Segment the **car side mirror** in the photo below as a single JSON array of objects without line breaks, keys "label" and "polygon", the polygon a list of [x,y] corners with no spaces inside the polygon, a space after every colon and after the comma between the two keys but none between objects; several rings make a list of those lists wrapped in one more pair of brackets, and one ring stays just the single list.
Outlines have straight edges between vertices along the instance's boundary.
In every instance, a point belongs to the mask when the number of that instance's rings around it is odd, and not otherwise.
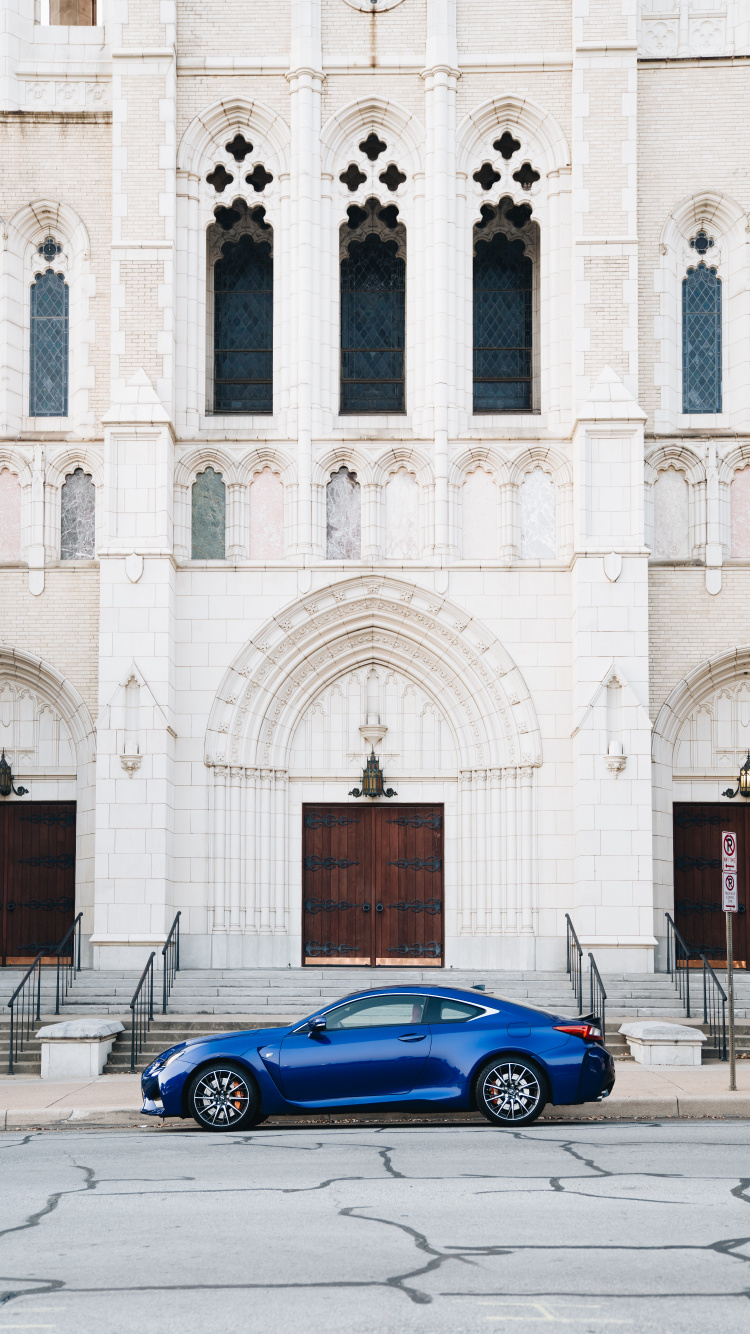
[{"label": "car side mirror", "polygon": [[326,1022],[325,1018],[316,1018],[311,1021],[308,1027],[308,1035],[312,1037],[316,1036],[326,1029]]}]

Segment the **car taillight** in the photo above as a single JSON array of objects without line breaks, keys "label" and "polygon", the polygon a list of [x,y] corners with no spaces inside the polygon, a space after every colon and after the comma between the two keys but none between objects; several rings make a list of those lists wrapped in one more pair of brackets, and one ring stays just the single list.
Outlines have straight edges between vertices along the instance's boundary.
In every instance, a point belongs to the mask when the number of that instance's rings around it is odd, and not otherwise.
[{"label": "car taillight", "polygon": [[601,1029],[588,1023],[573,1023],[554,1026],[555,1030],[579,1037],[586,1041],[591,1041],[602,1042],[603,1040]]}]

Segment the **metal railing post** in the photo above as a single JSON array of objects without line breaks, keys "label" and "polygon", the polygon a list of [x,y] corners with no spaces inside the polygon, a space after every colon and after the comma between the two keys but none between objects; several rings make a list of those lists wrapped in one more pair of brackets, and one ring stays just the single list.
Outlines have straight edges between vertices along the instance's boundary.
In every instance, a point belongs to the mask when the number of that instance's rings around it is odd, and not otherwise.
[{"label": "metal railing post", "polygon": [[[135,1073],[135,1066],[144,1040],[154,1016],[154,967],[155,951],[152,951],[142,973],[136,990],[130,1003],[131,1015],[131,1073]],[[144,993],[144,986],[148,980],[148,990]]]}]

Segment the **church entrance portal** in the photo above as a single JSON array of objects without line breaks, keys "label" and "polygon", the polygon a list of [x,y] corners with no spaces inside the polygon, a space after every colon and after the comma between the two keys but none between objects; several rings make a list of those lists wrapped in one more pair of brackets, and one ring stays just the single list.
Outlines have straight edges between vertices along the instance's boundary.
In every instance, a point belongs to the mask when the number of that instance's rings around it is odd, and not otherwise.
[{"label": "church entrance portal", "polygon": [[442,966],[444,941],[444,817],[442,805],[353,806],[347,805],[304,805],[303,814],[303,964],[392,965]]},{"label": "church entrance portal", "polygon": [[51,957],[74,920],[76,821],[76,803],[18,802],[0,806],[0,957],[3,965],[30,964],[40,951]]}]

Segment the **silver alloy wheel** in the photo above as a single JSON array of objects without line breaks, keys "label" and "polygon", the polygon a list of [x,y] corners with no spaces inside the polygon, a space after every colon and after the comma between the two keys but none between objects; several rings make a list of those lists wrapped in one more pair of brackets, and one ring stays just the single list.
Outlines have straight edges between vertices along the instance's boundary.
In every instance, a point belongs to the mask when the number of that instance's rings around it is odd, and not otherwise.
[{"label": "silver alloy wheel", "polygon": [[542,1095],[540,1084],[533,1070],[523,1062],[509,1061],[497,1065],[489,1071],[483,1082],[482,1091],[486,1105],[497,1119],[511,1122],[525,1118],[532,1113],[538,1105]]},{"label": "silver alloy wheel", "polygon": [[244,1116],[250,1104],[250,1090],[245,1080],[235,1070],[216,1067],[206,1072],[197,1082],[193,1092],[193,1101],[196,1114],[208,1125],[215,1127],[224,1127],[234,1123]]}]

